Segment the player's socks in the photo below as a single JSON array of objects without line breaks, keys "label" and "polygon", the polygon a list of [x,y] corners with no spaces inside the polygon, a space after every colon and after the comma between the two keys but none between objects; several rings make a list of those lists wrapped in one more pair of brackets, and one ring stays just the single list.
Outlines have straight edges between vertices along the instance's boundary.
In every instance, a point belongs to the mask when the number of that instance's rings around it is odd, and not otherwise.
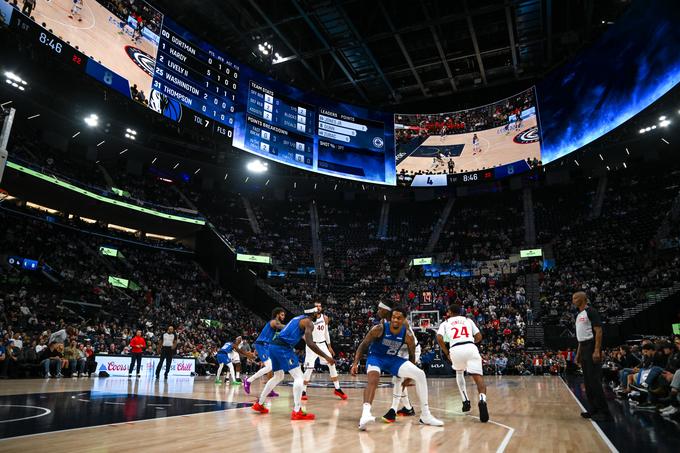
[{"label": "player's socks", "polygon": [[486,402],[487,399],[485,394],[484,393],[480,393],[479,396],[480,401],[482,401]]},{"label": "player's socks", "polygon": [[332,381],[335,388],[335,390],[340,390],[340,385],[339,380],[334,380]]},{"label": "player's socks", "polygon": [[382,417],[382,420],[387,423],[394,423],[396,420],[396,411],[392,408],[390,408],[388,412]]},{"label": "player's socks", "polygon": [[464,371],[456,371],[456,381],[463,401],[469,400],[466,390],[466,383],[464,375]]},{"label": "player's socks", "polygon": [[407,389],[404,388],[402,391],[402,396],[401,400],[402,400],[404,404],[404,408],[405,408],[412,411],[413,409],[409,399]]}]

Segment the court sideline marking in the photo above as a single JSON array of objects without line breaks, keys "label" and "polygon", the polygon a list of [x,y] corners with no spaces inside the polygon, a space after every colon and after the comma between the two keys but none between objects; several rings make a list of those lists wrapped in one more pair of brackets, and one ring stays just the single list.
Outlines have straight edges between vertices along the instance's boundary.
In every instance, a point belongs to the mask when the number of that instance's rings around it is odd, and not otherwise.
[{"label": "court sideline marking", "polygon": [[[592,425],[598,433],[610,450],[612,452],[618,453],[618,450],[609,439],[597,424],[596,422],[591,419],[589,419]],[[586,408],[582,405],[580,401],[571,390],[564,380],[560,376],[560,380],[567,390],[569,394],[570,394],[580,407],[582,411],[586,412]]]},{"label": "court sideline marking", "polygon": [[[495,453],[502,453],[504,452],[512,437],[514,435],[515,429],[509,426],[491,420],[487,422],[496,425],[508,430],[508,432],[497,449]],[[446,409],[430,406],[429,405],[430,409],[453,414],[458,416],[463,415],[479,420],[479,417],[467,414],[464,414]],[[380,400],[374,399],[374,402],[379,402],[392,404],[392,401]],[[416,407],[415,403],[413,406]]]}]

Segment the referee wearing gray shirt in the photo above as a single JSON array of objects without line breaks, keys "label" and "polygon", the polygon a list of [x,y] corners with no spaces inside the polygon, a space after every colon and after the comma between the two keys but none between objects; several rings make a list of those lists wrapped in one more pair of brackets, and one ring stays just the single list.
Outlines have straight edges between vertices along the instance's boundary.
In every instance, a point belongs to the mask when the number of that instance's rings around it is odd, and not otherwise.
[{"label": "referee wearing gray shirt", "polygon": [[602,355],[601,351],[602,339],[602,326],[599,313],[592,307],[588,305],[588,300],[585,292],[575,292],[572,297],[572,303],[579,311],[575,323],[578,348],[576,355],[576,362],[582,366],[586,394],[590,407],[590,411],[580,413],[582,417],[600,421],[609,420],[611,416],[606,401],[602,385]]}]

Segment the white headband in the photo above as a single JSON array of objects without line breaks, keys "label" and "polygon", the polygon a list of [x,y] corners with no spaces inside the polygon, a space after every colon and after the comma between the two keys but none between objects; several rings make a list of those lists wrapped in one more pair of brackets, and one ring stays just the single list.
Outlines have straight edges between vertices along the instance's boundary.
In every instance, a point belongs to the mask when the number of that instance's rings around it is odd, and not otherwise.
[{"label": "white headband", "polygon": [[380,308],[391,311],[393,309],[382,302],[379,303],[379,308]]},{"label": "white headband", "polygon": [[304,310],[304,313],[307,314],[311,314],[319,312],[317,307],[312,307],[314,308],[309,308]]}]

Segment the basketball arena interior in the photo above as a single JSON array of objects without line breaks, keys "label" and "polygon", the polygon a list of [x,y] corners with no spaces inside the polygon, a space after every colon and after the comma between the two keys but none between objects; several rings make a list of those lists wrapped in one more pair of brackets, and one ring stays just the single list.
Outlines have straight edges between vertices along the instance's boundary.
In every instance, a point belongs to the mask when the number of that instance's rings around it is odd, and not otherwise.
[{"label": "basketball arena interior", "polygon": [[680,443],[680,4],[674,0],[374,0],[0,0],[0,452],[228,451],[233,452],[678,452]]}]

